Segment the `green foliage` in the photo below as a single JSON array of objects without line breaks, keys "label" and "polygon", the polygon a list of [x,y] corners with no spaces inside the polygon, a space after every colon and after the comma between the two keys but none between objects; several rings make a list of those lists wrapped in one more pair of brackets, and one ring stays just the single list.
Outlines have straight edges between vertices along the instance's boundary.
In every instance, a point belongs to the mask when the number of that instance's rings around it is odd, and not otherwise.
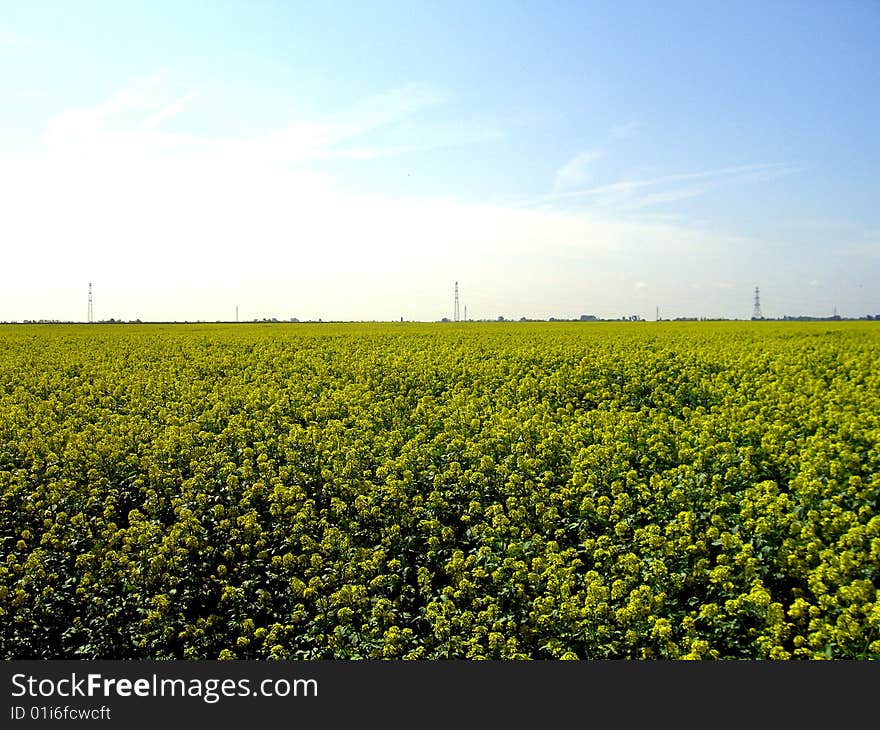
[{"label": "green foliage", "polygon": [[0,331],[0,655],[4,658],[365,658],[572,659],[619,658],[880,658],[880,476],[880,331],[870,323],[450,324],[441,325],[5,326]]}]

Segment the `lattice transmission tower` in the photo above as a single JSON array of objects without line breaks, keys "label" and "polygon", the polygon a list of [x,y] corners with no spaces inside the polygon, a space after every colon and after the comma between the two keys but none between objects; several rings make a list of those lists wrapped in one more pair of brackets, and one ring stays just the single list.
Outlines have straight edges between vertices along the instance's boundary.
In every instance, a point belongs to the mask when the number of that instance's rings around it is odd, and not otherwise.
[{"label": "lattice transmission tower", "polygon": [[752,318],[754,320],[758,320],[763,319],[761,310],[759,289],[756,285],[754,292],[754,304]]},{"label": "lattice transmission tower", "polygon": [[457,322],[460,321],[459,310],[459,294],[458,283],[456,280],[455,284],[454,295],[454,304],[453,321]]},{"label": "lattice transmission tower", "polygon": [[93,283],[89,282],[88,287],[88,298],[87,321],[89,323],[93,323],[93,305],[92,284]]}]

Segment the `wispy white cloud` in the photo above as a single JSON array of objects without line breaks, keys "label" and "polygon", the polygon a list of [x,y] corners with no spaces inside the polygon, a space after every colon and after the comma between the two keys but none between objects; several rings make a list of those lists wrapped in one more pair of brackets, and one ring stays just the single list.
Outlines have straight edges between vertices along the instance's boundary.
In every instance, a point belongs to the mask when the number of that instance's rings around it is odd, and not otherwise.
[{"label": "wispy white cloud", "polygon": [[368,97],[357,102],[350,107],[330,117],[328,126],[335,131],[335,139],[339,141],[356,137],[382,126],[394,123],[428,109],[443,105],[449,101],[448,94],[437,89],[421,84],[407,84]]},{"label": "wispy white cloud", "polygon": [[792,166],[782,163],[759,163],[754,164],[735,166],[706,171],[672,174],[658,177],[626,180],[581,191],[584,194],[602,194],[608,192],[631,192],[639,189],[656,187],[668,184],[701,180],[708,180],[713,182],[752,179],[763,179],[789,173],[793,170]]},{"label": "wispy white cloud", "polygon": [[757,163],[704,171],[672,174],[648,178],[634,178],[601,185],[564,190],[556,190],[538,201],[542,203],[562,203],[583,205],[593,208],[606,208],[633,210],[665,204],[700,196],[720,186],[737,183],[756,182],[792,174],[800,168],[784,163]]},{"label": "wispy white cloud", "polygon": [[164,131],[162,125],[173,118],[183,115],[199,96],[196,91],[180,87],[168,73],[159,73],[135,81],[100,104],[67,109],[48,123],[44,139],[55,152],[94,158],[108,153],[117,159],[121,154],[130,157],[159,153],[204,158],[224,157],[241,161],[302,165],[327,160],[369,160],[451,146],[471,144],[500,136],[498,128],[480,123],[447,125],[423,118],[423,114],[443,105],[449,100],[444,92],[424,85],[410,84],[387,90],[356,102],[339,112],[315,119],[297,119],[272,132],[246,139],[216,137]]},{"label": "wispy white cloud", "polygon": [[638,133],[644,126],[640,121],[632,120],[612,127],[608,130],[605,142],[580,151],[558,168],[555,175],[553,189],[557,193],[581,189],[595,179],[595,163],[602,158],[609,154],[609,148],[613,147],[614,143],[627,139]]},{"label": "wispy white cloud", "polygon": [[611,158],[615,144],[638,134],[646,126],[637,119],[609,128],[604,142],[581,151],[558,168],[555,174],[551,192],[525,202],[526,206],[551,209],[576,207],[583,210],[634,211],[657,207],[701,196],[723,185],[763,181],[791,174],[798,170],[797,166],[786,163],[756,163],[699,171],[685,172],[647,177],[626,178],[599,184],[596,162],[603,158]]},{"label": "wispy white cloud", "polygon": [[557,170],[554,185],[554,191],[565,191],[581,187],[591,181],[593,177],[593,163],[603,155],[599,150],[585,150],[572,158]]},{"label": "wispy white cloud", "polygon": [[409,84],[387,90],[358,101],[346,109],[316,121],[297,121],[274,133],[249,141],[246,145],[250,154],[265,155],[289,162],[300,162],[319,159],[341,159],[362,160],[423,149],[433,142],[424,139],[420,145],[392,142],[379,145],[364,141],[374,132],[398,125],[426,111],[444,104],[448,99],[447,95],[439,90],[416,84]]},{"label": "wispy white cloud", "polygon": [[193,100],[198,95],[194,92],[190,92],[164,105],[157,111],[151,114],[145,118],[140,127],[141,131],[152,131],[156,129],[163,123],[178,116]]},{"label": "wispy white cloud", "polygon": [[67,108],[48,122],[44,135],[45,143],[57,150],[72,151],[79,147],[105,144],[112,140],[117,147],[121,137],[131,146],[146,140],[146,133],[151,131],[162,121],[179,112],[192,94],[175,89],[169,82],[169,73],[159,72],[132,82],[101,103]]}]

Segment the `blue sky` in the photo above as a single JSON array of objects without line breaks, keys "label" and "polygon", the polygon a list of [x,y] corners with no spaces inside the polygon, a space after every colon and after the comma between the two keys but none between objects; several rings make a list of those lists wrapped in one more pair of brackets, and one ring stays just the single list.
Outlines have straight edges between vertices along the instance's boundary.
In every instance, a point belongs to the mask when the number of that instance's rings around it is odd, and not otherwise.
[{"label": "blue sky", "polygon": [[451,315],[454,280],[472,318],[656,315],[749,318],[754,287],[760,285],[765,316],[880,313],[880,202],[878,124],[880,105],[880,2],[347,3],[251,2],[0,2],[0,236],[4,257],[0,319],[83,319],[87,282],[94,281],[96,318],[196,320],[240,318],[433,319]]}]

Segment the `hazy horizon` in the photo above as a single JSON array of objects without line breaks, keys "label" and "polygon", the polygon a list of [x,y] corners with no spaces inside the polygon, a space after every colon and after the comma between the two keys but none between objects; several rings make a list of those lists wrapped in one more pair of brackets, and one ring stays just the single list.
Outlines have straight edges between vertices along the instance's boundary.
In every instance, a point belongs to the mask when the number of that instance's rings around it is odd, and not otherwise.
[{"label": "hazy horizon", "polygon": [[452,316],[454,281],[470,319],[622,318],[689,317],[750,319],[755,285],[760,287],[763,316],[859,317],[880,313],[880,185],[877,181],[880,4],[856,1],[836,3],[588,3],[382,3],[323,6],[292,2],[225,2],[202,8],[161,1],[144,7],[105,2],[7,4],[0,22],[0,63],[13,72],[0,77],[0,240],[4,241],[0,320],[86,320],[88,282],[94,285],[94,320],[207,321],[241,320],[435,321]]}]

